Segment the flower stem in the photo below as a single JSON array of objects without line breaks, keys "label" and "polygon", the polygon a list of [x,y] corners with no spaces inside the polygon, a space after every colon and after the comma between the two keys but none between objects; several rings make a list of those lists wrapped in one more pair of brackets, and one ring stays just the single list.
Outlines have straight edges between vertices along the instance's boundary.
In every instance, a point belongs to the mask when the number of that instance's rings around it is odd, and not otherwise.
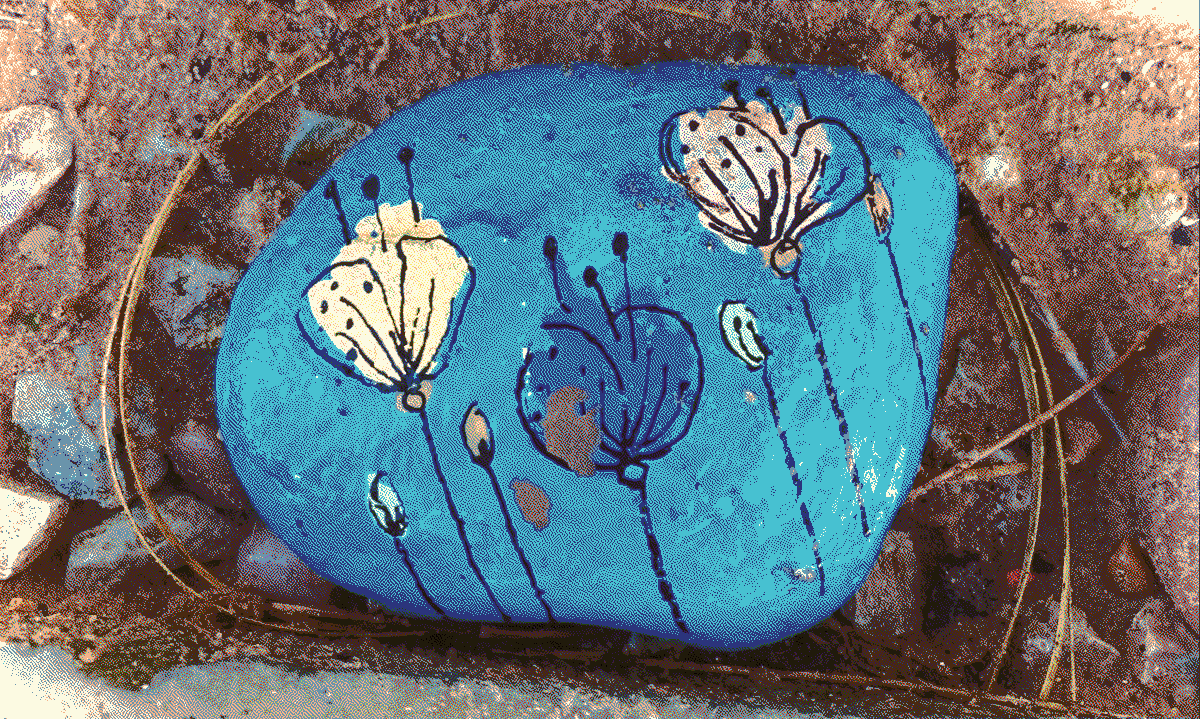
[{"label": "flower stem", "polygon": [[[768,373],[767,364],[768,357],[764,357],[762,368],[762,379],[767,392],[768,400],[777,432],[781,440],[785,455],[785,461],[797,490],[797,500],[801,494],[802,481],[799,476],[795,461],[786,437],[786,431],[782,427],[776,396]],[[823,566],[819,551],[819,544],[816,537],[805,502],[801,501],[800,506],[801,514],[808,534],[813,542],[812,547],[819,579],[819,594],[823,596],[825,592],[825,578]]]},{"label": "flower stem", "polygon": [[653,570],[658,580],[659,590],[664,600],[669,604],[674,621],[681,632],[686,634],[690,632],[682,616],[681,611],[670,584],[666,577],[659,544],[654,534],[648,504],[645,480],[643,480],[638,488],[640,499],[640,516],[651,557]]},{"label": "flower stem", "polygon": [[491,602],[504,622],[512,622],[511,617],[503,611],[490,587],[484,578],[481,571],[476,562],[466,535],[465,523],[458,512],[452,498],[447,481],[441,468],[429,423],[427,409],[423,406],[419,411],[422,423],[422,428],[429,450],[435,474],[443,489],[448,509],[454,521],[469,564]]}]

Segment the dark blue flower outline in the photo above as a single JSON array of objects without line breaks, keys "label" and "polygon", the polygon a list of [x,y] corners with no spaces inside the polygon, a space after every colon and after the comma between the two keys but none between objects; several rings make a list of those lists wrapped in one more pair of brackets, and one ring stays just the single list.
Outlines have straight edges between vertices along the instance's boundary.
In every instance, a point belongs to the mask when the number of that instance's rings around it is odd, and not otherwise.
[{"label": "dark blue flower outline", "polygon": [[[547,237],[543,250],[550,265],[560,309],[549,316],[541,325],[556,341],[546,352],[529,352],[518,374],[515,392],[519,419],[535,448],[554,463],[585,477],[604,470],[615,473],[619,483],[639,494],[639,513],[661,595],[669,606],[675,623],[683,634],[689,631],[667,577],[651,521],[647,493],[648,462],[666,455],[687,433],[696,414],[704,382],[703,361],[696,332],[679,312],[651,304],[630,303],[627,260],[628,238],[624,233],[615,233],[612,250],[621,259],[625,280],[625,306],[613,311],[598,281],[596,268],[589,266],[584,271],[584,284],[596,292],[599,304],[574,301],[568,306],[559,287],[557,244],[554,237]],[[575,390],[581,408],[576,421],[595,427],[595,443],[583,460],[589,467],[574,466],[547,439],[545,422],[552,421],[552,397],[565,390]],[[651,383],[660,388],[651,394]],[[597,453],[608,458],[596,461]]]}]

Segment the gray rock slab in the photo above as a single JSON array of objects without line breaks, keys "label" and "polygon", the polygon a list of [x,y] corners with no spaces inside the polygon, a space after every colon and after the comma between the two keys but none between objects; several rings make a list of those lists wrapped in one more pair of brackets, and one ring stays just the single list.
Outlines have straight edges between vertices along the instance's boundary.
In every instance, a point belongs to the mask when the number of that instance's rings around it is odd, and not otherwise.
[{"label": "gray rock slab", "polygon": [[1144,538],[1143,543],[1167,592],[1194,631],[1200,630],[1198,594],[1200,546],[1196,529],[1200,521],[1200,492],[1198,486],[1198,453],[1200,438],[1197,431],[1199,362],[1196,354],[1192,354],[1190,362],[1184,365],[1155,406],[1163,424],[1168,426],[1154,435],[1154,442],[1142,446],[1138,459],[1143,468],[1135,495],[1134,508]]}]

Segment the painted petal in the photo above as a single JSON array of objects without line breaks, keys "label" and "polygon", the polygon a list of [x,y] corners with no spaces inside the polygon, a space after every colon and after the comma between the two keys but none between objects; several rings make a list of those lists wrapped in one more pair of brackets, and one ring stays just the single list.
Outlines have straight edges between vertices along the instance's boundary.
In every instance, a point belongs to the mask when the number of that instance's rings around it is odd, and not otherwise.
[{"label": "painted petal", "polygon": [[407,521],[402,504],[391,486],[380,482],[383,473],[376,472],[372,477],[368,499],[369,507],[377,523],[384,532],[396,537],[404,537],[407,527]]},{"label": "painted petal", "polygon": [[742,302],[727,302],[722,305],[719,315],[722,337],[727,348],[747,365],[750,370],[756,370],[761,367],[769,352],[757,330],[756,315]]}]

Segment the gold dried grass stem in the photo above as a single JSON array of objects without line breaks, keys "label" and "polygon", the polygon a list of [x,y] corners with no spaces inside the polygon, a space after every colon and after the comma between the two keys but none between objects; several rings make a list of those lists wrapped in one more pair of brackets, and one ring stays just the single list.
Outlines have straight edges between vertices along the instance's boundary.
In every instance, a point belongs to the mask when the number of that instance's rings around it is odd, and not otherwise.
[{"label": "gold dried grass stem", "polygon": [[[1064,636],[1065,623],[1070,613],[1071,588],[1069,570],[1069,524],[1066,467],[1064,457],[1059,419],[1055,414],[1050,429],[1054,441],[1061,492],[1060,502],[1063,510],[1064,550],[1062,587],[1060,597],[1058,623],[1055,633],[1055,640],[1038,699],[1045,701],[1048,697],[1057,674]],[[994,264],[994,255],[989,253],[993,268],[1002,279],[1015,304],[1024,328],[1028,342],[1037,360],[1037,373],[1042,382],[1047,404],[1054,403],[1053,392],[1048,369],[1029,314],[1016,284]],[[1027,543],[1024,569],[1020,594],[1012,615],[1004,644],[1000,648],[1000,655],[1005,651],[1021,605],[1020,599],[1027,584],[1037,537],[1035,532]],[[1045,480],[1044,463],[1043,470],[1034,476],[1038,483],[1039,507]],[[1073,644],[1068,647],[1073,663]],[[994,682],[996,674],[992,673],[990,682]],[[1045,449],[1043,444],[1042,452],[1043,462]],[[998,661],[992,665],[998,670]],[[1075,702],[1074,691],[1070,701]],[[1042,436],[1041,431],[1033,436]]]},{"label": "gold dried grass stem", "polygon": [[[107,407],[109,369],[115,344],[117,348],[117,391],[118,413],[134,484],[148,512],[165,539],[172,545],[188,565],[220,594],[227,595],[231,589],[215,577],[187,551],[162,517],[145,484],[134,457],[125,388],[128,366],[128,347],[138,300],[143,287],[148,264],[167,221],[184,189],[199,168],[204,152],[198,146],[180,172],[143,237],[114,306],[111,327],[106,343],[101,382],[101,423],[106,429],[109,422]],[[263,77],[235,102],[206,132],[200,144],[210,148],[243,121],[291,85],[322,67],[333,59],[331,54],[299,70],[307,57],[303,50]],[[207,599],[180,579],[160,558],[135,521],[116,466],[116,456],[107,431],[101,431],[113,486],[137,539],[161,568],[183,589],[197,599],[235,617],[266,627],[287,631],[291,628],[243,616],[233,609]]]},{"label": "gold dried grass stem", "polygon": [[[1037,351],[1036,338],[1022,331],[1023,312],[1018,316],[1018,309],[1022,309],[1019,295],[996,265],[991,253],[976,247],[976,254],[980,257],[1009,336],[1020,343],[1018,358],[1028,417],[1036,417],[1042,408],[1042,400],[1030,345]],[[1023,566],[1013,608],[1005,634],[993,653],[982,692],[987,695],[991,694],[1019,615],[1030,574],[1041,511],[1045,456],[1044,435],[1041,431],[1031,434],[1032,479],[1034,483],[1034,495],[1027,526],[1026,545]]]},{"label": "gold dried grass stem", "polygon": [[1145,341],[1153,330],[1157,328],[1172,307],[1168,306],[1161,311],[1152,322],[1134,338],[1127,351],[1085,384],[1063,400],[1025,424],[1010,433],[989,447],[970,456],[931,480],[912,490],[905,501],[911,502],[935,488],[960,481],[959,475],[967,471],[986,458],[1049,421],[1088,392],[1104,381],[1132,355]]},{"label": "gold dried grass stem", "polygon": [[1039,695],[1040,700],[1046,700],[1053,686],[1057,673],[1063,644],[1069,631],[1070,635],[1067,645],[1072,671],[1071,675],[1070,696],[1073,705],[1076,700],[1076,691],[1074,669],[1074,651],[1073,630],[1074,624],[1071,618],[1072,587],[1070,576],[1070,543],[1069,502],[1066,469],[1059,419],[1056,415],[1052,424],[1058,463],[1063,519],[1064,545],[1062,564],[1062,574],[1058,622],[1055,633],[1055,641],[1045,677]]}]

